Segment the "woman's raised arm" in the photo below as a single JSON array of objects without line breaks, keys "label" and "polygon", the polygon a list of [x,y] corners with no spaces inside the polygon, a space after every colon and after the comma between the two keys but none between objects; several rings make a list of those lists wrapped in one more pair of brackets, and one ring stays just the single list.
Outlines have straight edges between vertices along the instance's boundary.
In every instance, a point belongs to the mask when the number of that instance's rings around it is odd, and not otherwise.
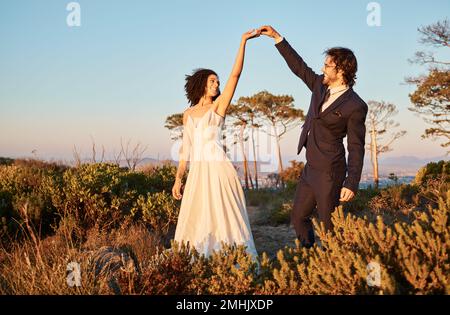
[{"label": "woman's raised arm", "polygon": [[242,35],[241,41],[237,56],[232,70],[228,80],[222,93],[217,99],[216,102],[218,103],[216,112],[220,115],[224,117],[227,109],[231,101],[233,96],[243,68],[245,52],[245,48],[247,40],[256,37],[260,35],[260,30],[252,30],[247,32]]}]

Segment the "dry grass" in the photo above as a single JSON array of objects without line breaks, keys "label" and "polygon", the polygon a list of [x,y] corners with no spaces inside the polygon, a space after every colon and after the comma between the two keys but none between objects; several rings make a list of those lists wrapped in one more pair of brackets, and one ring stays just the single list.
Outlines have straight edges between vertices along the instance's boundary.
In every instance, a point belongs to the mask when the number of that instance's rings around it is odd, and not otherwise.
[{"label": "dry grass", "polygon": [[[55,235],[41,239],[27,219],[26,204],[22,212],[22,218],[25,223],[23,227],[25,238],[22,242],[12,241],[10,248],[0,247],[0,294],[110,294],[114,293],[106,281],[102,281],[96,274],[95,257],[102,248],[109,247],[115,250],[127,251],[137,261],[143,262],[151,260],[161,247],[160,240],[156,237],[143,225],[124,222],[119,229],[106,232],[94,227],[85,232],[87,238],[83,243],[79,243],[80,228],[68,218],[64,218]],[[67,282],[67,267],[70,262],[76,262],[80,265],[82,286],[69,286]],[[105,280],[110,277],[112,272],[107,271],[102,275]]]}]

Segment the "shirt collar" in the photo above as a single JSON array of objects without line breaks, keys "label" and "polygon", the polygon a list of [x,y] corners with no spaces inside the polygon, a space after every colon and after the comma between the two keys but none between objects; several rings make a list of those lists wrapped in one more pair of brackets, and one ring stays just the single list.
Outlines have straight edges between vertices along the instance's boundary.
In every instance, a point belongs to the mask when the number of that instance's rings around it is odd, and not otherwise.
[{"label": "shirt collar", "polygon": [[336,87],[330,88],[329,87],[330,95],[332,95],[338,92],[343,92],[349,88],[347,85],[341,85]]}]

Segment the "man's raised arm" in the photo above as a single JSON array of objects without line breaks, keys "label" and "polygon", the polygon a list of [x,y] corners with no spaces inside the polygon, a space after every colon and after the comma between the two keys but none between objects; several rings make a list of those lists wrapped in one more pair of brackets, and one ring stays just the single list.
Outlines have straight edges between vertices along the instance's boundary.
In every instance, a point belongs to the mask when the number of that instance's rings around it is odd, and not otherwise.
[{"label": "man's raised arm", "polygon": [[265,35],[274,39],[276,44],[275,45],[278,50],[285,60],[293,73],[303,80],[310,90],[313,90],[315,83],[319,76],[309,67],[307,65],[294,49],[290,45],[277,31],[270,26],[263,26],[259,28],[262,35]]}]

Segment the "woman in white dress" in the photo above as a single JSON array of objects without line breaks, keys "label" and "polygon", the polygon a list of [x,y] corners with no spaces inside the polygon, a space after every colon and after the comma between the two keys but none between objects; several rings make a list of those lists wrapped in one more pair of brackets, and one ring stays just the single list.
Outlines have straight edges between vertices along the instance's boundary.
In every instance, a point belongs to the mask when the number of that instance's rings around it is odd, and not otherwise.
[{"label": "woman in white dress", "polygon": [[[186,77],[185,91],[191,106],[183,113],[183,139],[180,154],[180,159],[172,192],[174,198],[182,200],[174,240],[180,243],[184,242],[196,248],[199,253],[209,257],[213,252],[221,249],[222,242],[232,245],[246,245],[246,250],[254,259],[258,255],[255,246],[249,222],[243,190],[236,171],[223,149],[221,142],[221,132],[228,107],[234,94],[243,66],[246,43],[248,39],[260,36],[259,31],[253,30],[243,34],[236,60],[229,78],[222,93],[220,93],[218,76],[214,71],[207,69],[201,69]],[[182,193],[182,178],[187,166],[189,160],[189,173]]]}]

